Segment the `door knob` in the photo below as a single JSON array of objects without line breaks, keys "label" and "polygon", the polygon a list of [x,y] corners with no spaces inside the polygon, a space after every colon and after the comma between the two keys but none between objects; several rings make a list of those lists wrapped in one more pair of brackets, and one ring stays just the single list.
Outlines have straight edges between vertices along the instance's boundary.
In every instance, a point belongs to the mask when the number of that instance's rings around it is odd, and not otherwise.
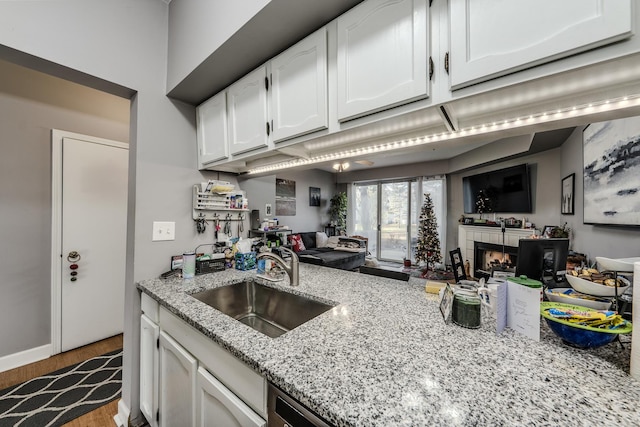
[{"label": "door knob", "polygon": [[68,253],[67,260],[70,262],[76,262],[80,260],[81,258],[80,254],[76,251],[72,251]]}]

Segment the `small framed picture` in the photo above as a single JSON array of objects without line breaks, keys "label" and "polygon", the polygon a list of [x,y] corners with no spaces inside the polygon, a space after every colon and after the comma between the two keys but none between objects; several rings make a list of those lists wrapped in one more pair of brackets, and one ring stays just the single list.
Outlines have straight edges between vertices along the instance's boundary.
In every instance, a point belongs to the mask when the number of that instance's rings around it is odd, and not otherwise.
[{"label": "small framed picture", "polygon": [[452,305],[454,294],[451,287],[448,282],[445,287],[442,291],[442,295],[440,303],[440,310],[443,317],[445,323],[449,323],[451,318],[451,313]]},{"label": "small framed picture", "polygon": [[321,188],[315,187],[309,187],[309,206],[319,207],[320,206],[321,198]]},{"label": "small framed picture", "polygon": [[551,238],[552,233],[555,226],[552,226],[548,225],[543,228],[542,235],[543,238]]},{"label": "small framed picture", "polygon": [[183,264],[183,256],[181,255],[173,255],[175,256],[171,256],[171,270],[174,270],[181,269]]},{"label": "small framed picture", "polygon": [[574,201],[575,179],[575,173],[573,173],[562,179],[562,187],[561,214],[568,215],[573,215],[575,202]]}]

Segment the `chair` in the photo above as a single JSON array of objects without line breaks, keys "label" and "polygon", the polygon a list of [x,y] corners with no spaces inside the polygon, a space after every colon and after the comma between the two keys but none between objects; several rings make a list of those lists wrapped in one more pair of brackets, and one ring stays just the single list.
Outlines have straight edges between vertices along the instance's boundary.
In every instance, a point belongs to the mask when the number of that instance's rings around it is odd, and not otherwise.
[{"label": "chair", "polygon": [[451,263],[455,281],[457,283],[461,280],[467,280],[467,276],[465,270],[462,256],[460,248],[457,248],[449,252],[451,260]]}]

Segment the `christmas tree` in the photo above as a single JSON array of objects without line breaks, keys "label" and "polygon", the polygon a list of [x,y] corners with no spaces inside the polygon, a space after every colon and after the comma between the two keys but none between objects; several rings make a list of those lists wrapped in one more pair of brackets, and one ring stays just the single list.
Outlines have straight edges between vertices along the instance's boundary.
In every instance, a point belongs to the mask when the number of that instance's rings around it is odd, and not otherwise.
[{"label": "christmas tree", "polygon": [[488,193],[484,190],[480,190],[477,196],[476,203],[476,210],[480,215],[481,219],[483,213],[492,212],[493,210],[492,204],[492,200]]},{"label": "christmas tree", "polygon": [[426,261],[428,267],[433,268],[434,264],[442,261],[439,234],[438,234],[436,218],[434,212],[434,206],[430,194],[426,193],[424,203],[421,209],[419,220],[420,226],[418,232],[418,237],[416,249],[416,262]]}]

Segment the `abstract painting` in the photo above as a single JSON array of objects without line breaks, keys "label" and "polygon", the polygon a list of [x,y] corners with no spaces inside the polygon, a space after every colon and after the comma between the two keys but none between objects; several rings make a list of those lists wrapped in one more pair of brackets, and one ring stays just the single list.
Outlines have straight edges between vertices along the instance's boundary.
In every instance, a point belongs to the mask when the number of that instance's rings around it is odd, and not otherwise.
[{"label": "abstract painting", "polygon": [[296,187],[295,182],[296,181],[276,178],[276,205],[275,214],[278,216],[296,216]]},{"label": "abstract painting", "polygon": [[640,116],[590,124],[583,130],[584,223],[588,224],[640,226]]}]

